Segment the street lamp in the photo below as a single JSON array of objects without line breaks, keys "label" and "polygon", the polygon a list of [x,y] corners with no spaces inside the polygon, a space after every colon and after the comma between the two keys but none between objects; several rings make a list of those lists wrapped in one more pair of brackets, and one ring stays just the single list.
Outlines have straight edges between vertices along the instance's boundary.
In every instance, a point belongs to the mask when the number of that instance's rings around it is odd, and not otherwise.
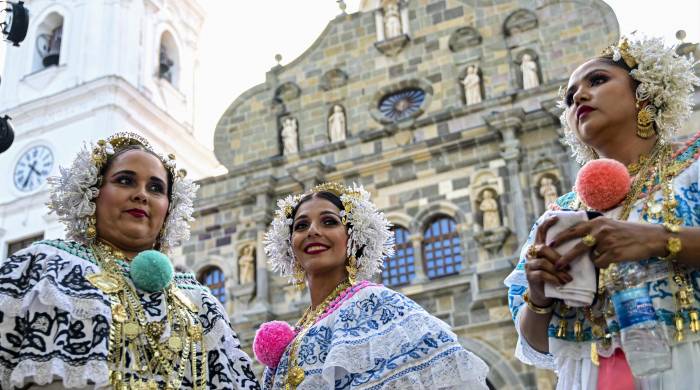
[{"label": "street lamp", "polygon": [[[20,42],[22,42],[26,36],[28,30],[29,18],[28,10],[24,7],[23,0],[15,3],[10,1],[4,1],[8,7],[0,11],[6,13],[4,21],[0,22],[0,31],[7,41],[13,42],[13,46],[19,47]],[[4,152],[10,147],[14,140],[14,131],[8,115],[0,116],[0,153]]]},{"label": "street lamp", "polygon": [[26,36],[28,30],[29,18],[28,12],[24,5],[22,0],[15,3],[7,1],[8,7],[3,10],[6,14],[5,20],[0,25],[2,28],[2,33],[5,37],[5,39],[12,42],[14,46],[19,46],[19,43],[23,41]]}]

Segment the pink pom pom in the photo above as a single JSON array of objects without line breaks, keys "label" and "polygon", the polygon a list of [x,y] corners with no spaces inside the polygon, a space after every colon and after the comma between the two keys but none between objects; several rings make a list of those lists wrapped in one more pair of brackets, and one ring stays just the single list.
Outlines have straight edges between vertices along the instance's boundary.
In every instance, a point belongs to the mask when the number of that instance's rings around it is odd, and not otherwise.
[{"label": "pink pom pom", "polygon": [[604,211],[612,208],[619,204],[627,195],[630,189],[631,181],[626,167],[621,163],[612,159],[598,159],[590,161],[583,166],[579,172],[576,181],[576,190],[581,200],[588,206],[599,211]]},{"label": "pink pom pom", "polygon": [[256,332],[253,344],[253,350],[258,361],[264,365],[272,368],[276,368],[286,348],[292,341],[296,334],[293,328],[287,323],[283,321],[271,321],[262,324]]}]

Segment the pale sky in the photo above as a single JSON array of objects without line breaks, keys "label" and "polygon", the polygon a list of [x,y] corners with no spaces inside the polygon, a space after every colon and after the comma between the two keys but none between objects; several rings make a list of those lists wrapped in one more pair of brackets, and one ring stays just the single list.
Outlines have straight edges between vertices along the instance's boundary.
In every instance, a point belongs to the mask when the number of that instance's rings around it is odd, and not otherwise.
[{"label": "pale sky", "polygon": [[[276,64],[274,57],[277,52],[283,56],[282,65],[289,63],[304,52],[316,39],[332,19],[341,13],[335,0],[267,0],[245,1],[199,0],[208,13],[200,39],[200,69],[197,81],[195,124],[195,134],[204,145],[212,147],[214,129],[221,115],[236,98],[248,89],[264,81],[266,72]],[[685,41],[700,42],[700,0],[604,0],[612,7],[619,21],[621,33],[626,34],[636,30],[650,36],[664,36],[669,44],[676,43],[675,32],[681,28],[688,33]],[[346,0],[348,13],[358,10],[360,0]]]}]

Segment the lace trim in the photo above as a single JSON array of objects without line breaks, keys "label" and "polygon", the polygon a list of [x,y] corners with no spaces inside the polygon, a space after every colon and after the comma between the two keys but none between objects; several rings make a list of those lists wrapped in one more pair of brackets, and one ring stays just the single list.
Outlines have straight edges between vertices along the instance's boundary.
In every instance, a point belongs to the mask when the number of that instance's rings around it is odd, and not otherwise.
[{"label": "lace trim", "polygon": [[59,359],[52,359],[45,362],[39,362],[31,360],[24,360],[11,370],[4,367],[0,366],[0,388],[6,389],[10,389],[14,387],[22,387],[30,383],[34,383],[38,385],[46,385],[53,382],[62,381],[65,388],[81,388],[94,384],[95,388],[100,388],[108,385],[108,374],[109,370],[106,361],[91,360],[84,365],[76,366],[69,365]]},{"label": "lace trim", "polygon": [[[450,389],[485,388],[485,379],[488,373],[488,368],[482,360],[466,350],[456,341],[457,337],[449,329],[447,325],[422,310],[407,306],[407,317],[393,323],[378,333],[371,333],[367,337],[333,340],[319,375],[311,376],[307,388],[319,388],[317,384],[325,383],[324,387],[337,382],[337,373],[355,373],[356,380],[353,384],[353,388],[371,389],[390,388],[404,389],[445,388]],[[391,362],[387,359],[394,359],[421,340],[425,340],[425,344],[436,343],[424,356],[414,355],[404,361],[400,359],[396,360],[397,367],[391,367]],[[372,370],[377,368],[377,362],[385,360],[387,369],[381,371],[378,378],[371,377]],[[363,290],[369,293],[386,289],[382,287],[371,287]],[[367,376],[367,383],[354,387],[363,380],[362,376]],[[330,318],[332,322],[337,326],[337,321]],[[412,302],[404,297],[405,302]]]},{"label": "lace trim", "polygon": [[[455,346],[434,356],[430,359],[415,365],[403,365],[391,375],[366,384],[352,387],[354,389],[378,390],[383,389],[448,389],[452,390],[473,389],[487,389],[486,380],[489,370],[485,363],[473,354],[465,350],[460,346]],[[304,389],[314,389],[327,388],[329,384],[335,384],[337,368],[344,369],[345,367],[326,364],[323,368],[322,375],[313,377],[308,382],[304,382]]]},{"label": "lace trim", "polygon": [[23,297],[18,299],[7,295],[0,295],[0,305],[4,314],[9,317],[22,315],[35,312],[35,308],[41,307],[44,309],[47,307],[54,307],[66,312],[70,313],[72,318],[77,319],[88,319],[100,314],[101,315],[111,319],[111,309],[107,302],[91,298],[84,298],[74,297],[67,295],[53,283],[46,279],[42,279]]},{"label": "lace trim", "polygon": [[[515,356],[517,358],[523,363],[545,369],[556,370],[557,366],[555,362],[554,355],[540,352],[534,349],[520,333],[520,313],[518,313],[515,318],[514,324],[518,335],[518,340],[516,345]],[[552,338],[549,338],[550,344],[550,351],[552,347]]]}]

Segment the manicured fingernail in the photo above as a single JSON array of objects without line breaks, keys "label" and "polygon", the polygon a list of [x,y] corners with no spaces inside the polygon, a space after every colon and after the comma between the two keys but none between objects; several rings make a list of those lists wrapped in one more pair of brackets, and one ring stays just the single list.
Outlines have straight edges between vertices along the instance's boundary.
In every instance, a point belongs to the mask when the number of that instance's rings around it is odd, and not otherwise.
[{"label": "manicured fingernail", "polygon": [[553,248],[556,247],[558,243],[556,242],[558,241],[552,241],[549,246]]}]

